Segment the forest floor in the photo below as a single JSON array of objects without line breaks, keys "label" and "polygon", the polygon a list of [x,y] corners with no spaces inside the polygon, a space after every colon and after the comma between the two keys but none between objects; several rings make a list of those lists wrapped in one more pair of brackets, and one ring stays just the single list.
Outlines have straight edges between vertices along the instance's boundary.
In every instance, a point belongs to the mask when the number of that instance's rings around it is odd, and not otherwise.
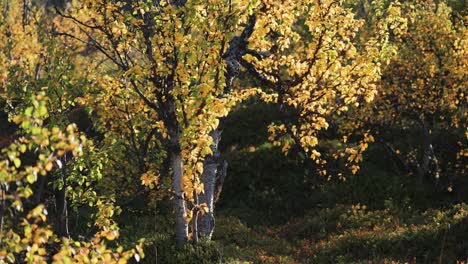
[{"label": "forest floor", "polygon": [[213,239],[221,244],[223,259],[228,263],[455,263],[466,259],[468,252],[468,244],[466,240],[468,233],[468,204],[461,204],[439,210],[431,209],[424,211],[391,209],[379,210],[369,210],[363,205],[347,206],[343,205],[330,209],[312,210],[302,217],[293,219],[282,225],[274,226],[258,226],[250,227],[237,217],[229,216],[219,216],[216,235]]},{"label": "forest floor", "polygon": [[194,247],[190,245],[184,250],[176,249],[173,243],[172,223],[164,217],[157,216],[157,230],[154,230],[154,216],[128,216],[123,233],[121,238],[131,244],[133,238],[146,237],[145,258],[142,263],[358,263],[468,263],[468,203],[462,203],[437,208],[417,209],[407,205],[404,209],[387,201],[387,209],[372,209],[363,204],[347,205],[337,205],[332,208],[310,209],[302,216],[293,216],[282,223],[271,223],[273,216],[259,210],[244,208],[224,208],[217,214],[215,231],[213,241]]},{"label": "forest floor", "polygon": [[[431,184],[417,187],[411,177],[405,176],[388,175],[383,172],[371,174],[365,169],[358,175],[344,182],[326,182],[311,192],[298,191],[296,184],[282,183],[284,171],[273,168],[267,173],[256,175],[256,180],[250,179],[251,175],[231,172],[234,176],[226,182],[225,190],[217,208],[216,225],[213,241],[197,247],[190,246],[184,251],[177,250],[173,243],[173,227],[170,201],[160,203],[157,216],[149,216],[147,211],[141,215],[123,213],[122,225],[124,244],[132,244],[137,238],[146,237],[146,257],[143,263],[468,263],[468,193],[458,186],[466,186],[466,182],[459,184],[450,192],[436,188]],[[276,181],[270,181],[270,177],[278,177]],[[256,185],[257,180],[266,184]],[[369,170],[376,172],[375,167]]]},{"label": "forest floor", "polygon": [[423,184],[416,182],[415,177],[397,169],[383,149],[376,146],[367,151],[359,173],[344,180],[313,182],[317,175],[305,175],[296,161],[286,156],[268,142],[267,126],[275,116],[275,109],[254,102],[239,109],[227,121],[227,128],[223,138],[224,153],[230,164],[228,175],[219,205],[214,240],[220,244],[224,261],[230,263],[452,263],[457,261],[468,261],[468,182],[461,176],[448,191],[446,182],[436,185],[430,180]]},{"label": "forest floor", "polygon": [[[437,186],[430,179],[424,184],[418,183],[412,175],[396,169],[382,149],[375,147],[367,151],[360,171],[344,180],[338,179],[315,181],[317,175],[306,175],[297,160],[285,156],[279,149],[268,142],[267,126],[275,116],[274,109],[255,104],[237,110],[227,121],[222,143],[223,155],[230,163],[221,198],[216,207],[216,224],[213,241],[195,246],[188,245],[184,250],[176,249],[173,241],[172,204],[168,201],[159,204],[156,216],[149,216],[147,211],[141,215],[123,214],[122,225],[124,244],[132,244],[138,238],[145,237],[147,246],[144,263],[468,263],[468,180],[461,177],[450,185],[442,181]],[[139,208],[148,208],[143,200]]]}]

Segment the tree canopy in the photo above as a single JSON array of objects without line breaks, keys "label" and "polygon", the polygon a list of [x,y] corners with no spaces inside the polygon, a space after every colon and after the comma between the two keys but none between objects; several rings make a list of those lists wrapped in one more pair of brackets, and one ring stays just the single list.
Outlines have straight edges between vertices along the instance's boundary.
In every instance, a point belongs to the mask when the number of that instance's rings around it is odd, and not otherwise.
[{"label": "tree canopy", "polygon": [[[467,218],[463,194],[468,162],[467,95],[468,38],[466,4],[455,1],[374,1],[312,0],[290,1],[201,0],[142,1],[15,1],[0,1],[0,157],[0,263],[123,263],[153,259],[165,262],[209,263],[219,261],[211,240],[237,224],[217,219],[219,205],[223,216],[250,203],[258,212],[275,207],[273,215],[283,214],[288,221],[310,210],[322,209],[319,196],[325,190],[335,190],[350,180],[353,192],[361,189],[354,183],[380,172],[414,190],[435,191],[441,196],[457,194],[457,199],[446,204],[458,209],[453,224]],[[292,260],[270,260],[276,263],[323,261],[308,249],[308,239]],[[341,200],[334,210],[350,202],[353,216],[365,217],[366,206],[356,205],[354,196],[346,201]],[[454,249],[451,260],[463,261],[468,258]],[[131,216],[142,221],[138,229],[131,228]],[[385,210],[394,207],[390,197],[384,202]],[[373,196],[377,189],[365,193]]]}]

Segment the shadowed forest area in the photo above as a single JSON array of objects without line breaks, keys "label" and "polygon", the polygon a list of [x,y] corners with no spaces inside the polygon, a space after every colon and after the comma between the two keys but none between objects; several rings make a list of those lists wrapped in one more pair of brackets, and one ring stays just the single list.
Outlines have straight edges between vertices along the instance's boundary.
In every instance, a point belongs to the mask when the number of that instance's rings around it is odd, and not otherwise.
[{"label": "shadowed forest area", "polygon": [[283,1],[217,0],[119,1],[63,0],[0,1],[0,263],[454,263],[468,263],[468,74],[468,17],[466,1],[314,0]]}]

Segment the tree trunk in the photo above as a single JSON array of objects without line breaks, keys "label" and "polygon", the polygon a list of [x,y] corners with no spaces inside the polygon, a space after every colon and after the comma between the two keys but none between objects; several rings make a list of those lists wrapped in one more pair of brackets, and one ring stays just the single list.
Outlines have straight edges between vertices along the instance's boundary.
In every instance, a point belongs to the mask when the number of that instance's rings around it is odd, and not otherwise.
[{"label": "tree trunk", "polygon": [[179,246],[185,244],[188,240],[188,225],[186,221],[187,217],[186,207],[186,203],[184,198],[184,194],[182,186],[183,169],[183,165],[181,152],[179,148],[179,151],[173,151],[171,154],[173,174],[173,183],[174,199],[174,203],[176,218],[176,224],[175,228],[176,242]]},{"label": "tree trunk", "polygon": [[[3,234],[4,224],[5,206],[6,206],[5,201],[6,190],[6,186],[2,183],[1,185],[0,183],[0,234]],[[0,236],[0,244],[2,244],[2,236]]]},{"label": "tree trunk", "polygon": [[63,176],[61,177],[64,181],[63,187],[59,190],[55,190],[56,215],[56,233],[61,237],[70,237],[69,233],[68,222],[68,211],[66,199],[66,189],[65,180]]},{"label": "tree trunk", "polygon": [[57,214],[56,219],[57,223],[56,230],[58,235],[62,237],[69,237],[68,222],[68,214],[66,198],[66,190],[65,186],[60,190],[56,190],[55,194],[56,206]]},{"label": "tree trunk", "polygon": [[417,167],[418,183],[423,185],[426,174],[430,171],[429,170],[430,156],[432,147],[431,142],[431,137],[429,132],[424,121],[420,120],[422,136],[422,141],[421,154],[419,162],[417,162]]},{"label": "tree trunk", "polygon": [[[224,118],[220,118],[218,128],[211,132],[211,136],[213,139],[213,144],[211,147],[213,154],[205,157],[204,165],[201,180],[204,185],[204,193],[199,195],[200,203],[206,203],[208,207],[208,212],[200,216],[198,222],[198,231],[201,236],[209,240],[211,239],[215,227],[214,208],[215,203],[219,197],[226,174],[227,162],[220,162],[220,152],[218,148],[224,126]],[[234,79],[238,76],[240,70],[241,64],[239,60],[247,53],[247,49],[248,40],[252,33],[256,22],[256,16],[250,16],[247,24],[240,36],[233,38],[230,42],[227,50],[222,57],[226,63],[227,68],[225,82],[226,85],[223,93],[220,97],[231,93],[231,90]],[[220,171],[217,170],[221,167]]]},{"label": "tree trunk", "polygon": [[[199,240],[198,221],[199,214],[200,210],[199,208],[194,208],[193,213],[194,214],[192,222],[192,235],[193,243],[196,244],[197,244]],[[199,204],[199,202],[198,195],[196,191],[194,191],[194,199],[195,204]]]},{"label": "tree trunk", "polygon": [[47,175],[40,177],[37,185],[38,185],[37,189],[34,196],[34,205],[36,206],[38,205],[42,202],[42,198],[47,179]]},{"label": "tree trunk", "polygon": [[60,176],[63,183],[62,188],[58,190],[55,190],[54,194],[55,198],[56,214],[56,232],[59,236],[64,237],[70,237],[69,233],[68,208],[66,198],[66,164],[67,160],[65,155],[61,160],[63,165],[60,169]]},{"label": "tree trunk", "polygon": [[211,147],[213,154],[205,157],[204,165],[201,180],[204,185],[204,193],[199,194],[199,199],[200,203],[206,203],[208,208],[208,212],[200,216],[198,221],[199,229],[199,234],[203,237],[209,240],[211,239],[214,229],[215,222],[214,219],[214,202],[216,183],[217,176],[218,172],[219,158],[220,155],[218,147],[219,142],[221,138],[222,130],[216,128],[211,134],[213,140],[213,144]]}]

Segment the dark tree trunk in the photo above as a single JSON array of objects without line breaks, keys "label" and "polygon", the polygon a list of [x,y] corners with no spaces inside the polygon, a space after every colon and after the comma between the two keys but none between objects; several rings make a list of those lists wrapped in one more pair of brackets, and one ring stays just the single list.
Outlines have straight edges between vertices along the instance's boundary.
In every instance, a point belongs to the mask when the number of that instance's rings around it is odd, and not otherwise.
[{"label": "dark tree trunk", "polygon": [[432,143],[432,136],[430,130],[425,122],[420,119],[419,120],[421,127],[422,135],[422,139],[420,151],[420,157],[416,164],[416,171],[419,184],[423,184],[425,180],[429,176],[434,176],[434,183],[437,185],[439,181],[439,163],[434,150]]},{"label": "dark tree trunk", "polygon": [[66,157],[61,160],[62,164],[62,167],[60,171],[60,177],[63,184],[61,188],[54,191],[55,200],[56,216],[56,227],[55,227],[57,235],[61,237],[70,237],[69,230],[68,207],[66,197],[66,171],[65,167],[66,163]]},{"label": "dark tree trunk", "polygon": [[44,191],[47,179],[47,175],[45,176],[43,176],[39,177],[39,180],[37,184],[37,189],[34,196],[34,202],[35,206],[39,205],[42,201],[42,198]]},{"label": "dark tree trunk", "polygon": [[68,224],[68,214],[66,198],[66,190],[64,186],[61,190],[56,190],[55,193],[56,211],[57,209],[56,222],[57,226],[56,227],[56,233],[61,237],[69,237]]}]

